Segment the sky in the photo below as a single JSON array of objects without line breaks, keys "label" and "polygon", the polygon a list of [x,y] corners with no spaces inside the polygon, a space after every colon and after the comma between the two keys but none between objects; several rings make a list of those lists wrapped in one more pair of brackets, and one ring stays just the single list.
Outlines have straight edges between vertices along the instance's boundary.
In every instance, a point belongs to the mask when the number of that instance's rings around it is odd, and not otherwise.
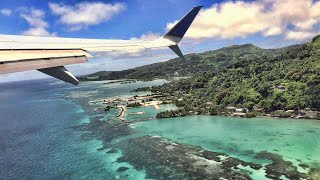
[{"label": "sky", "polygon": [[[202,52],[236,44],[252,43],[262,48],[278,48],[293,44],[310,41],[312,37],[320,33],[320,2],[313,0],[241,0],[237,1],[209,0],[112,0],[89,0],[85,1],[79,0],[16,0],[1,0],[0,7],[0,34],[43,36],[108,39],[136,39],[151,40],[160,37],[169,29],[193,7],[200,5],[204,6],[180,44],[181,49],[184,54]],[[95,54],[94,58],[89,59],[88,63],[66,66],[70,71],[76,75],[86,74],[103,70],[109,71],[114,70],[122,70],[147,64],[169,60],[177,56],[168,49],[143,51],[138,54]],[[44,78],[49,77],[36,71],[28,71],[19,73],[0,75],[0,82]]]}]

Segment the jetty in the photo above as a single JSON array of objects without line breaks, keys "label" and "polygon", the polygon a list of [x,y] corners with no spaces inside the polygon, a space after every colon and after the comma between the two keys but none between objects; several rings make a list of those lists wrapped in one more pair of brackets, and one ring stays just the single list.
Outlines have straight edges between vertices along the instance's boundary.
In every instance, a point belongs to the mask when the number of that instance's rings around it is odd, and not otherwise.
[{"label": "jetty", "polygon": [[116,116],[116,118],[125,123],[130,123],[130,121],[127,121],[125,118],[126,110],[126,106],[122,105],[120,105],[116,107],[121,109],[121,113],[120,111],[119,115]]}]

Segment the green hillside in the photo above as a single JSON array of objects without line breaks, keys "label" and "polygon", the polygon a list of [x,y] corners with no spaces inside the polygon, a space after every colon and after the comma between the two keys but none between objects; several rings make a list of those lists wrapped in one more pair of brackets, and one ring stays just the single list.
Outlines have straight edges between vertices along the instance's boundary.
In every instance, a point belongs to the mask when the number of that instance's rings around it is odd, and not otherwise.
[{"label": "green hillside", "polygon": [[[168,95],[179,106],[186,112],[195,112],[198,114],[214,114],[223,112],[227,106],[232,106],[240,108],[246,108],[255,115],[256,112],[272,113],[278,110],[293,110],[297,112],[305,108],[309,108],[312,110],[320,110],[320,36],[315,36],[311,42],[278,49],[262,49],[251,44],[237,45],[197,54],[190,54],[186,56],[186,61],[177,58],[164,62],[152,64],[123,71],[111,72],[100,72],[90,75],[92,77],[99,76],[94,80],[117,79],[125,78],[128,79],[141,79],[146,80],[156,78],[162,78],[176,76],[191,76],[190,78],[182,79],[161,86],[149,88],[142,88],[139,90],[150,90]],[[289,116],[284,113],[280,116]],[[88,80],[86,77],[82,80]]]},{"label": "green hillside", "polygon": [[[268,113],[274,112],[277,110],[293,110],[298,111],[305,108],[310,108],[313,110],[320,110],[320,54],[319,37],[317,37],[310,43],[302,44],[288,47],[278,50],[272,50],[271,53],[261,53],[260,55],[242,54],[238,60],[232,59],[235,63],[218,72],[203,71],[190,78],[178,80],[161,86],[151,88],[152,91],[168,94],[175,99],[178,106],[182,107],[187,111],[195,111],[199,114],[205,114],[209,113],[213,114],[224,111],[227,106],[231,106],[247,108],[254,113],[254,110],[261,111]],[[205,54],[211,55],[210,51]],[[225,48],[220,50],[225,52]],[[259,49],[253,48],[254,51]]]},{"label": "green hillside", "polygon": [[192,54],[188,54],[185,61],[177,58],[164,62],[157,63],[143,66],[127,70],[121,71],[102,71],[91,74],[80,78],[81,81],[92,80],[96,81],[99,80],[129,79],[149,80],[156,78],[163,78],[175,76],[189,76],[194,75],[200,72],[216,72],[224,68],[241,60],[246,59],[254,59],[264,55],[272,56],[281,52],[281,50],[276,50],[262,49],[255,46],[251,44],[246,44],[244,45],[237,45],[219,49],[218,50],[203,52],[205,53]]}]

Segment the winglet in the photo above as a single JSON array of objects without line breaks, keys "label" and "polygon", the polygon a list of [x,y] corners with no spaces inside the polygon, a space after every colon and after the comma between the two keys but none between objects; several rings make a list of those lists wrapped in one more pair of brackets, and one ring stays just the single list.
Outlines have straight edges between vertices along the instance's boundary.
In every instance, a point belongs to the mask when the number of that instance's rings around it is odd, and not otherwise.
[{"label": "winglet", "polygon": [[172,42],[172,43],[176,43],[173,45],[171,45],[168,47],[182,59],[185,60],[185,58],[180,49],[178,45],[177,45],[182,39],[192,23],[199,12],[200,10],[203,6],[196,6],[179,21],[175,24],[173,28],[168,31],[162,38],[166,39]]},{"label": "winglet", "polygon": [[180,49],[178,45],[173,45],[168,47],[170,48],[170,49],[179,56],[182,60],[186,60]]},{"label": "winglet", "polygon": [[38,69],[38,71],[39,71],[46,74],[61,80],[72,84],[74,85],[78,85],[79,83],[79,81],[63,66],[57,66],[59,67],[46,68],[42,69]]},{"label": "winglet", "polygon": [[179,21],[178,22],[177,24],[164,35],[163,38],[168,39],[175,42],[175,43],[179,43],[187,31],[200,10],[203,6],[196,6]]}]

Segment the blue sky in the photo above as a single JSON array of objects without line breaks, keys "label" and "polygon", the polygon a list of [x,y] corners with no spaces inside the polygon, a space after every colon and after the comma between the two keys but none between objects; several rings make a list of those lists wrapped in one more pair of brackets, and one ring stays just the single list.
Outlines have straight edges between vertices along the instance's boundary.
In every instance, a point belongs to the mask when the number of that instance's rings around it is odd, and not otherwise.
[{"label": "blue sky", "polygon": [[54,15],[50,10],[48,3],[54,3],[73,6],[82,2],[94,2],[92,1],[88,1],[70,0],[66,1],[56,0],[47,1],[41,0],[20,0],[16,1],[8,0],[1,0],[0,9],[8,9],[12,10],[11,16],[0,16],[0,34],[19,34],[28,28],[29,24],[24,19],[20,17],[21,12],[21,8],[27,7],[28,9],[33,8],[42,10],[46,12],[44,20],[50,24],[49,32],[57,32],[57,36],[68,37],[95,38],[129,39],[132,37],[137,37],[148,32],[153,32],[164,33],[165,31],[166,24],[180,18],[194,6],[201,4],[202,5],[212,5],[212,3],[208,3],[208,1],[192,0],[188,0],[187,4],[185,0],[139,0],[121,1],[117,0],[95,1],[96,2],[102,2],[108,4],[122,3],[125,7],[123,11],[113,17],[109,20],[90,27],[82,29],[79,31],[69,31],[63,24],[59,23],[59,17]]},{"label": "blue sky", "polygon": [[[315,35],[319,33],[319,27],[320,15],[319,11],[320,5],[319,1],[307,0],[277,0],[237,1],[173,0],[103,0],[97,1],[63,0],[52,0],[48,1],[40,0],[2,0],[0,6],[0,34],[30,35],[87,38],[112,39],[129,39],[133,38],[142,39],[156,38],[165,33],[173,24],[177,20],[187,13],[192,7],[200,5],[205,6],[197,18],[181,44],[181,48],[184,53],[201,52],[235,44],[252,43],[264,48],[275,48],[297,43],[308,41]],[[77,75],[102,70],[121,70],[170,59],[176,56],[168,50],[144,52],[139,57],[125,56],[117,57],[105,55],[90,59],[90,63],[78,65],[73,65],[67,68]],[[47,77],[35,71],[5,75],[1,75],[1,81],[42,78]]]}]

